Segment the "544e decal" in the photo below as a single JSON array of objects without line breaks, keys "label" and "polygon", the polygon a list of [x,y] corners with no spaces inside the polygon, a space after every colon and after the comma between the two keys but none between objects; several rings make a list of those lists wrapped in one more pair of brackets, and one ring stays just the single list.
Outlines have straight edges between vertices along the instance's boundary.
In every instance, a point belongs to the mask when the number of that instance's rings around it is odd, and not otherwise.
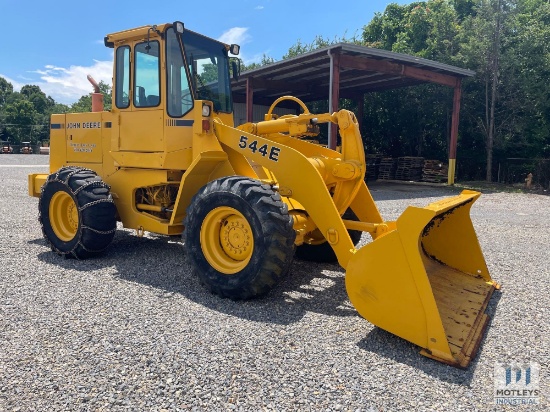
[{"label": "544e decal", "polygon": [[273,161],[278,162],[279,158],[280,148],[266,144],[259,146],[257,140],[254,140],[249,143],[248,141],[248,137],[244,136],[241,136],[239,142],[239,147],[242,149],[246,149],[250,150],[254,153],[258,152],[264,157],[268,156],[269,160]]}]

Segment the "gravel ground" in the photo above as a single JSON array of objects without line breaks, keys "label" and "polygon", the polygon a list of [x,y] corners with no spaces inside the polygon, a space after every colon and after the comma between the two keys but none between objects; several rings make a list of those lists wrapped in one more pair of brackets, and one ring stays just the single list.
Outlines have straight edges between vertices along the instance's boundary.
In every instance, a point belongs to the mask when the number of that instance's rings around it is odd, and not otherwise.
[{"label": "gravel ground", "polygon": [[[344,284],[344,271],[336,265],[321,265],[295,261],[289,277],[264,299],[238,303],[210,296],[191,273],[185,249],[180,241],[151,234],[139,239],[130,231],[119,229],[106,256],[86,261],[65,260],[48,251],[37,221],[37,199],[27,196],[27,173],[47,171],[48,156],[0,155],[2,194],[0,198],[0,255],[2,267],[0,278],[0,410],[233,410],[339,410],[394,411],[399,410],[440,411],[513,409],[494,405],[494,362],[525,361],[540,363],[540,405],[513,410],[547,410],[549,393],[550,301],[546,287],[549,280],[550,197],[526,194],[485,193],[472,208],[472,217],[493,278],[502,284],[502,290],[494,294],[488,310],[493,318],[477,357],[467,370],[455,369],[421,356],[417,347],[373,326],[357,315],[347,299]],[[370,189],[385,219],[396,219],[408,204],[423,205],[457,191],[447,188],[373,184]]]}]

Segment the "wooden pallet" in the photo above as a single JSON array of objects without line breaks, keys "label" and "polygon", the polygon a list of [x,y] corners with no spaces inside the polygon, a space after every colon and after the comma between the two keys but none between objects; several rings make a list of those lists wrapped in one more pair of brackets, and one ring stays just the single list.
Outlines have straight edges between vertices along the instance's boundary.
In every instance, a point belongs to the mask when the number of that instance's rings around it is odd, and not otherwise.
[{"label": "wooden pallet", "polygon": [[382,158],[380,162],[378,174],[378,180],[392,180],[395,178],[395,174],[397,167],[397,159],[393,158]]},{"label": "wooden pallet", "polygon": [[366,154],[366,171],[365,180],[375,180],[378,178],[381,159],[382,159],[382,156],[377,154]]},{"label": "wooden pallet", "polygon": [[422,175],[422,169],[424,165],[424,158],[420,157],[413,157],[407,156],[398,158],[398,165],[396,171],[395,178],[398,180],[417,181],[421,179]]},{"label": "wooden pallet", "polygon": [[434,183],[443,183],[447,181],[448,175],[448,165],[438,160],[425,160],[422,172],[422,181]]}]

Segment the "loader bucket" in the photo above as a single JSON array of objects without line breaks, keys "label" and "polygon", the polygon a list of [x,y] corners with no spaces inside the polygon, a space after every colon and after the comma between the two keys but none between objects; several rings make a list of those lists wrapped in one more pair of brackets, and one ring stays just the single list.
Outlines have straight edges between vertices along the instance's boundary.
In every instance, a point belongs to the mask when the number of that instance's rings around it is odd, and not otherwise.
[{"label": "loader bucket", "polygon": [[484,312],[494,289],[500,287],[491,279],[469,215],[470,207],[481,193],[464,190],[460,195],[433,203],[423,208],[409,206],[396,222],[391,222],[387,233],[357,251],[349,261],[346,273],[346,287],[351,302],[362,316],[370,322],[423,348],[422,354],[451,365],[465,368],[474,357],[489,319]]}]

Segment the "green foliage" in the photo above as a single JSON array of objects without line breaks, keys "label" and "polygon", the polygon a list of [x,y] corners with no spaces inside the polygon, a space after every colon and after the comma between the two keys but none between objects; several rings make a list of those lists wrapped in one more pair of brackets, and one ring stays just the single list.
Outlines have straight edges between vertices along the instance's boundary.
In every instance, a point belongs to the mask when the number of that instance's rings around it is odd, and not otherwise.
[{"label": "green foliage", "polygon": [[505,97],[503,104],[508,118],[513,114],[521,112],[521,116],[512,116],[515,122],[506,122],[506,132],[503,138],[503,145],[505,149],[518,153],[523,157],[550,157],[550,85],[548,81],[550,77],[550,3],[540,0],[519,0],[508,22],[509,30],[513,35],[508,35],[503,41],[503,47],[502,72],[505,77],[503,83],[503,93]]},{"label": "green foliage", "polygon": [[30,137],[31,130],[39,114],[35,110],[32,102],[25,99],[20,99],[11,104],[6,104],[2,114],[3,121],[6,125],[5,129],[8,135],[13,137],[12,141],[17,143]]},{"label": "green foliage", "polygon": [[13,86],[11,83],[7,82],[7,80],[2,77],[0,77],[0,107],[4,104],[5,104],[8,97],[10,95],[13,93]]},{"label": "green foliage", "polygon": [[[83,96],[76,102],[71,105],[67,112],[76,113],[80,113],[91,112],[92,108],[92,101],[91,94]],[[100,81],[98,85],[103,96],[104,110],[109,111],[111,110],[112,103],[112,99],[111,86],[110,86],[102,81]]]},{"label": "green foliage", "polygon": [[67,112],[72,113],[81,113],[90,112],[92,109],[92,102],[91,95],[85,95],[80,97],[78,101],[74,103],[69,107]]},{"label": "green foliage", "polygon": [[[403,5],[390,4],[364,27],[360,37],[328,39],[317,35],[310,44],[298,40],[282,58],[287,59],[340,42],[348,42],[417,56],[470,69],[476,71],[476,77],[464,79],[458,147],[459,178],[492,179],[496,176],[499,163],[510,157],[550,157],[550,3],[545,0],[426,0]],[[365,98],[365,106],[362,130],[367,150],[393,156],[414,155],[443,159],[448,156],[452,106],[452,89],[434,85],[423,85],[415,87],[368,94]],[[261,61],[244,68],[248,70],[273,63],[274,59],[264,55]],[[326,101],[309,103],[312,111],[323,112],[328,110]],[[340,107],[356,111],[356,103],[343,99],[339,103]]]},{"label": "green foliage", "polygon": [[242,65],[242,69],[243,71],[247,70],[251,70],[264,66],[268,65],[275,62],[275,61],[276,60],[269,56],[264,53],[259,63],[252,63],[248,65],[244,65],[244,62]]},{"label": "green foliage", "polygon": [[287,53],[282,56],[283,60],[291,58],[315,50],[319,48],[325,47],[338,42],[338,40],[331,41],[320,36],[316,36],[310,44],[306,44],[302,43],[300,39],[297,42],[297,43],[290,47]]},{"label": "green foliage", "polygon": [[487,180],[492,180],[497,174],[499,163],[510,157],[548,157],[550,153],[550,103],[549,99],[550,87],[547,80],[550,74],[550,5],[544,0],[486,0],[477,2],[471,15],[464,18],[459,39],[462,48],[455,57],[457,64],[462,64],[476,71],[477,77],[469,82],[468,89],[464,96],[464,110],[468,117],[463,121],[462,129],[485,140]]},{"label": "green foliage", "polygon": [[459,28],[457,12],[447,0],[430,0],[426,2],[416,2],[406,5],[389,4],[384,13],[377,13],[371,22],[363,30],[363,42],[368,46],[407,54],[411,54],[430,59],[447,62],[456,50],[456,36]]},{"label": "green foliage", "polygon": [[393,3],[388,5],[383,13],[376,13],[374,17],[368,25],[364,27],[362,36],[365,44],[370,47],[378,48],[392,51],[394,44],[396,44],[401,33],[404,32],[405,19],[413,8],[420,3],[413,3],[403,6]]},{"label": "green foliage", "polygon": [[[303,43],[300,39],[288,49],[287,53],[282,56],[283,61],[324,47],[342,42],[357,44],[362,44],[362,41],[355,35],[349,38],[345,34],[341,37],[336,36],[332,39],[324,38],[323,36],[317,35],[311,43]],[[260,61],[246,65],[242,65],[243,71],[256,69],[276,62],[276,61],[273,57],[269,56],[264,53]]]},{"label": "green foliage", "polygon": [[[351,41],[367,46],[413,55],[474,70],[477,76],[464,80],[458,146],[459,178],[492,179],[496,177],[499,164],[509,157],[550,157],[550,30],[550,3],[546,0],[428,0],[402,5],[390,4],[364,27],[360,41],[354,37]],[[367,149],[394,156],[415,155],[443,159],[447,157],[452,105],[452,90],[442,86],[425,85],[415,87],[368,94],[365,98],[363,133]],[[282,58],[291,58],[347,39],[329,40],[318,35],[311,44],[297,41]],[[313,103],[312,111],[326,111],[326,102]],[[352,101],[340,100],[340,106],[356,110]]]},{"label": "green foliage", "polygon": [[332,40],[319,35],[317,35],[311,43],[307,44],[302,43],[300,39],[294,45],[290,47],[288,51],[282,58],[283,60],[287,59],[328,46],[339,43],[346,43],[361,44],[360,39],[355,35],[348,39],[345,35],[341,37],[336,36]]},{"label": "green foliage", "polygon": [[468,16],[474,17],[476,13],[476,8],[477,0],[451,0],[450,2],[457,14],[460,21],[464,20]]},{"label": "green foliage", "polygon": [[27,101],[31,102],[34,108],[37,113],[46,113],[50,107],[54,105],[55,103],[53,99],[42,92],[39,86],[33,85],[26,85],[21,88],[20,94],[24,96]]}]

